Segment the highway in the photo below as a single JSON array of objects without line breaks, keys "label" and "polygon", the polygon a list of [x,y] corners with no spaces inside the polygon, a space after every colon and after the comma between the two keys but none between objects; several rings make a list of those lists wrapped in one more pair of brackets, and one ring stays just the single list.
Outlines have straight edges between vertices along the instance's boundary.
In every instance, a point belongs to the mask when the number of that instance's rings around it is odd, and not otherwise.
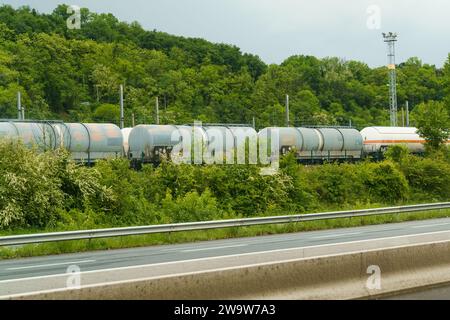
[{"label": "highway", "polygon": [[205,268],[215,265],[236,264],[237,257],[247,257],[251,261],[255,261],[253,254],[257,253],[264,259],[270,256],[279,259],[284,252],[291,254],[300,248],[320,249],[328,246],[339,245],[344,248],[351,243],[361,243],[364,248],[364,241],[379,239],[385,239],[389,240],[414,235],[428,234],[432,238],[436,235],[450,230],[450,218],[438,219],[349,228],[254,237],[199,242],[183,244],[153,246],[149,247],[89,252],[7,260],[0,261],[0,297],[10,294],[16,294],[32,290],[23,284],[22,288],[20,284],[26,279],[41,280],[40,284],[36,284],[35,290],[50,289],[48,283],[45,279],[55,275],[67,275],[67,268],[74,265],[78,266],[81,272],[87,274],[98,271],[105,275],[109,274],[108,280],[115,278],[120,270],[128,270],[140,266],[150,267],[154,274],[168,274]]}]

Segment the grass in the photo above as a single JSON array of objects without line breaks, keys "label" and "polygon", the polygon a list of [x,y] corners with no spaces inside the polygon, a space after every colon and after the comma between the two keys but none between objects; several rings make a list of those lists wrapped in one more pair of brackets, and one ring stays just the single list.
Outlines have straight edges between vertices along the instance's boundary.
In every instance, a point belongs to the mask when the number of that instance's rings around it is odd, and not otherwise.
[{"label": "grass", "polygon": [[[133,236],[86,240],[65,241],[10,247],[4,247],[0,248],[0,259],[6,259],[36,256],[90,251],[149,246],[153,245],[170,244],[223,239],[277,234],[352,227],[409,221],[450,217],[450,210],[438,210],[425,212],[394,214],[362,217],[348,218],[301,222],[286,224],[239,227],[207,230]],[[14,234],[32,233],[34,230],[23,230],[23,232],[15,230]]]}]

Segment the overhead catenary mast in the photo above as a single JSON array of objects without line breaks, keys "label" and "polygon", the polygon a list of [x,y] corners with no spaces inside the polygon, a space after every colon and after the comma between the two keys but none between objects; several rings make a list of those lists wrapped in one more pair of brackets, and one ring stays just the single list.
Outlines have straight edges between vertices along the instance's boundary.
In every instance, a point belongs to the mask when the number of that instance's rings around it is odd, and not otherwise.
[{"label": "overhead catenary mast", "polygon": [[18,116],[18,120],[21,120],[22,116],[22,112],[21,97],[21,93],[19,90],[17,93],[17,108]]},{"label": "overhead catenary mast", "polygon": [[289,127],[290,126],[289,107],[289,95],[286,94],[285,110],[286,114],[286,127]]},{"label": "overhead catenary mast", "polygon": [[390,117],[390,122],[391,126],[398,126],[397,115],[397,111],[398,107],[397,102],[396,76],[395,51],[395,43],[397,40],[397,34],[390,32],[388,33],[383,33],[384,42],[387,42],[388,56],[389,82],[389,95]]},{"label": "overhead catenary mast", "polygon": [[123,90],[123,85],[120,85],[120,128],[123,129],[124,127],[124,107]]},{"label": "overhead catenary mast", "polygon": [[159,115],[159,99],[157,95],[155,102],[155,107],[156,119],[156,123],[158,126],[160,122]]}]

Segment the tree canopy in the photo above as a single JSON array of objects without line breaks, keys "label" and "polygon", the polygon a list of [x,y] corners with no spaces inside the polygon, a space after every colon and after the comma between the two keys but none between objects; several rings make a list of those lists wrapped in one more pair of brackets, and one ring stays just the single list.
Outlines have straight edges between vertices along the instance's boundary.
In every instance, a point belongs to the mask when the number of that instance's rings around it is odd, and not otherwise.
[{"label": "tree canopy", "polygon": [[[56,118],[68,121],[98,121],[106,118],[98,115],[100,106],[107,104],[119,105],[119,84],[123,84],[125,91],[125,123],[131,125],[131,113],[135,116],[136,123],[155,122],[154,105],[156,96],[159,96],[161,123],[191,123],[195,120],[228,123],[251,123],[254,116],[258,127],[284,125],[284,106],[286,93],[290,96],[291,122],[296,125],[309,124],[330,124],[347,125],[350,121],[358,128],[371,125],[385,125],[389,124],[388,103],[388,71],[386,67],[371,68],[364,63],[332,57],[320,59],[310,56],[298,55],[290,57],[280,64],[266,65],[258,56],[243,52],[234,45],[211,43],[202,39],[181,37],[154,30],[145,30],[136,22],[130,23],[122,22],[110,14],[98,14],[82,8],[81,30],[71,30],[66,27],[67,7],[61,4],[51,14],[43,14],[29,7],[13,8],[4,4],[0,9],[0,118],[16,117],[16,91],[21,91],[27,118],[43,119]],[[424,63],[418,58],[411,58],[398,66],[398,99],[400,108],[408,100],[412,107],[431,101],[442,102],[450,110],[450,60],[440,69]]]},{"label": "tree canopy", "polygon": [[429,147],[433,149],[438,149],[447,142],[450,136],[450,121],[449,114],[446,109],[445,105],[441,102],[431,101],[427,103],[421,103],[416,109],[414,115],[417,125],[419,133],[426,140]]}]

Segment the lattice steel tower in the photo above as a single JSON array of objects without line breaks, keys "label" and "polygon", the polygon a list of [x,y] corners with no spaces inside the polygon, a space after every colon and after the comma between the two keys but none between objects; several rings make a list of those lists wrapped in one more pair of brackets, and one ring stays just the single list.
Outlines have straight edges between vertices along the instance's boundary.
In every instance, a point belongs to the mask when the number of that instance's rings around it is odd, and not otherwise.
[{"label": "lattice steel tower", "polygon": [[395,52],[395,43],[397,40],[397,34],[390,32],[388,33],[383,33],[384,42],[388,43],[387,44],[388,50],[388,58],[389,80],[389,94],[390,116],[390,120],[391,126],[397,126],[397,98],[396,79],[396,75]]}]

